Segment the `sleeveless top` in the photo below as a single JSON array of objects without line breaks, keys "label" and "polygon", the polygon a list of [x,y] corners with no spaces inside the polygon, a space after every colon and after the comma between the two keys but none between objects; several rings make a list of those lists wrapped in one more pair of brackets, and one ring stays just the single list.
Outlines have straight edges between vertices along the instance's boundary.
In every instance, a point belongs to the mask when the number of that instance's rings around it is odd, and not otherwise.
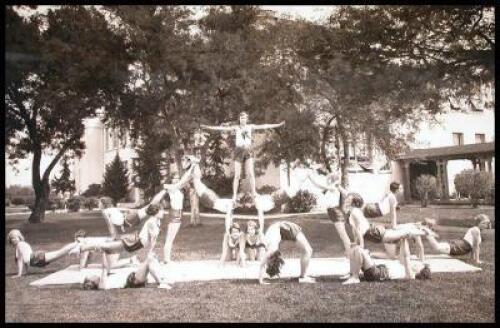
[{"label": "sleeveless top", "polygon": [[236,141],[235,143],[236,147],[244,148],[248,148],[251,146],[252,140],[252,128],[248,125],[244,126],[246,127],[242,127],[238,126],[235,131],[236,135]]},{"label": "sleeveless top", "polygon": [[[475,227],[468,229],[463,239],[467,242],[472,246],[474,245],[473,240],[472,231],[474,228]],[[479,242],[481,242],[481,238],[479,235]]]}]

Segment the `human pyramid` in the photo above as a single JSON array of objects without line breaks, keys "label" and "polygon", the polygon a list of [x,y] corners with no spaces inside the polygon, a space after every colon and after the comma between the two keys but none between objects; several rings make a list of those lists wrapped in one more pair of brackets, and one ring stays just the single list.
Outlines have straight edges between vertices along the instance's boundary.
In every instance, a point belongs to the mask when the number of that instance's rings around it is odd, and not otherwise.
[{"label": "human pyramid", "polygon": [[[350,273],[342,278],[344,284],[359,283],[361,272],[365,281],[381,281],[391,279],[430,279],[430,267],[425,262],[423,240],[427,241],[436,253],[457,256],[470,254],[475,264],[480,264],[481,230],[491,227],[490,219],[484,213],[475,217],[475,226],[467,230],[463,238],[447,241],[437,241],[438,236],[434,231],[435,221],[427,218],[419,222],[397,224],[398,201],[395,195],[400,187],[399,182],[390,183],[390,191],[378,203],[366,204],[359,194],[350,192],[340,185],[340,175],[336,172],[325,175],[309,169],[296,188],[289,187],[267,194],[257,194],[255,184],[251,131],[281,127],[284,123],[259,125],[247,124],[248,114],[240,113],[240,125],[230,126],[201,126],[205,129],[236,132],[236,144],[234,155],[235,173],[232,199],[221,198],[202,182],[199,158],[191,155],[184,156],[182,162],[185,173],[180,177],[175,177],[145,206],[139,209],[115,208],[108,197],[100,198],[100,206],[110,234],[105,240],[88,238],[82,230],[75,234],[75,241],[53,252],[33,251],[18,229],[10,230],[7,240],[14,248],[18,274],[13,277],[21,277],[28,267],[42,267],[69,254],[78,254],[80,258],[80,268],[86,268],[90,252],[100,252],[102,257],[102,271],[100,276],[96,275],[87,276],[83,283],[84,289],[136,288],[145,286],[150,273],[160,288],[171,289],[171,282],[166,280],[154,250],[160,231],[160,225],[165,213],[161,202],[168,193],[169,199],[168,216],[169,220],[163,254],[163,263],[167,265],[171,262],[171,250],[180,227],[184,196],[181,190],[190,183],[203,205],[225,214],[225,228],[222,247],[221,266],[230,255],[240,266],[245,267],[247,259],[260,261],[258,280],[259,284],[266,284],[265,273],[272,277],[279,275],[284,261],[279,250],[282,242],[292,241],[301,250],[299,283],[314,283],[315,279],[307,274],[313,250],[301,227],[294,222],[282,221],[272,223],[264,233],[265,213],[286,203],[297,194],[306,179],[324,191],[334,193],[336,200],[327,210],[328,216],[333,223],[342,243],[350,265]],[[258,223],[253,220],[248,221],[245,230],[233,221],[233,211],[238,204],[237,200],[240,171],[243,164],[250,179],[252,197],[257,211]],[[399,260],[404,269],[404,274],[382,264],[376,264],[365,244],[365,240],[384,244],[386,257]],[[125,276],[116,274],[110,276],[110,270],[131,265],[138,266],[136,270]],[[371,222],[366,218],[379,217],[390,214],[392,223],[388,226]],[[409,241],[416,242],[419,261],[411,263]],[[133,254],[144,247],[147,255],[141,263]],[[130,253],[132,257],[123,259],[119,258],[122,251]],[[132,233],[124,233],[126,228],[138,228]],[[395,252],[399,244],[399,258]],[[349,236],[348,229],[352,234],[352,241]]]}]

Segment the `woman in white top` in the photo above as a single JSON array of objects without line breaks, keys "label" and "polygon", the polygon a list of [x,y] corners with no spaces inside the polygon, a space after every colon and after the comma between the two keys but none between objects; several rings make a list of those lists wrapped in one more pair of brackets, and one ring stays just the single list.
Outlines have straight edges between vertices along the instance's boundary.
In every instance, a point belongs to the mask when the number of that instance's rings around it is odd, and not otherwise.
[{"label": "woman in white top", "polygon": [[162,274],[160,266],[158,261],[152,254],[148,256],[144,262],[140,263],[138,268],[136,271],[129,273],[121,273],[110,274],[110,267],[107,256],[103,252],[103,268],[101,276],[95,275],[89,276],[84,279],[83,288],[87,290],[104,289],[139,288],[145,287],[147,280],[148,274],[151,274],[152,276],[158,284],[158,288],[171,289],[171,286],[166,281],[166,280]]},{"label": "woman in white top", "polygon": [[240,124],[231,126],[215,126],[201,125],[201,128],[209,130],[226,131],[234,132],[236,136],[235,140],[234,161],[234,165],[235,173],[233,183],[233,201],[236,202],[240,177],[241,167],[244,163],[246,172],[249,176],[252,193],[252,197],[256,195],[255,183],[254,166],[252,143],[252,131],[275,128],[285,125],[284,121],[278,124],[265,124],[259,125],[251,124],[247,124],[248,118],[248,114],[245,112],[241,112],[239,118]]},{"label": "woman in white top", "polygon": [[22,276],[23,272],[27,272],[28,267],[44,267],[50,263],[67,255],[71,252],[79,253],[79,242],[74,242],[66,245],[60,249],[48,252],[42,251],[33,251],[30,245],[26,242],[24,237],[20,231],[15,228],[8,233],[8,241],[11,246],[15,247],[15,259],[17,266],[17,274],[12,278],[17,278]]},{"label": "woman in white top", "polygon": [[480,245],[482,241],[481,236],[481,231],[485,229],[491,228],[491,222],[488,216],[484,214],[480,214],[475,217],[475,227],[469,228],[462,239],[455,239],[445,242],[440,242],[436,240],[435,236],[429,235],[425,237],[429,243],[433,250],[441,254],[445,254],[455,256],[462,256],[470,253],[474,264],[481,264],[480,257]]},{"label": "woman in white top", "polygon": [[119,240],[105,241],[96,241],[92,242],[82,241],[80,247],[81,251],[94,250],[101,250],[107,253],[113,253],[120,252],[124,250],[131,253],[143,248],[147,249],[147,254],[152,254],[160,231],[161,220],[164,214],[158,205],[150,204],[146,210],[149,217],[144,224],[140,231],[135,231],[134,233],[124,234],[120,236]]},{"label": "woman in white top", "polygon": [[375,218],[384,216],[390,214],[391,218],[391,226],[394,228],[397,224],[397,216],[398,202],[396,197],[396,193],[400,190],[401,185],[397,182],[393,182],[389,186],[390,190],[379,202],[375,203],[368,203],[364,206],[363,211],[365,217],[370,218]]}]

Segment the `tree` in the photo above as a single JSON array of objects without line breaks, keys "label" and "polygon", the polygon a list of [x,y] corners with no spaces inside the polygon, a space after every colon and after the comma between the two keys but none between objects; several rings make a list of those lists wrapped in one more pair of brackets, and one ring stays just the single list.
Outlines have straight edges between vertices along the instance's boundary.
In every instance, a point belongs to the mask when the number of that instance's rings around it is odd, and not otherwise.
[{"label": "tree", "polygon": [[[50,10],[45,14],[34,15],[27,19],[21,18],[13,7],[6,7],[6,71],[7,79],[5,87],[5,144],[9,159],[15,164],[17,160],[32,155],[32,182],[36,197],[33,210],[28,221],[34,223],[43,221],[50,190],[49,177],[53,169],[62,157],[70,151],[76,156],[80,156],[85,146],[81,139],[85,130],[81,119],[95,115],[95,110],[105,105],[109,109],[117,104],[120,93],[127,78],[127,67],[129,59],[125,51],[124,39],[111,32],[103,15],[94,9],[81,6],[63,6],[58,10]],[[43,153],[54,156],[47,167],[42,173],[40,164]]]},{"label": "tree", "polygon": [[127,167],[120,159],[118,152],[114,159],[106,168],[102,189],[104,195],[109,197],[113,200],[115,207],[119,200],[125,198],[129,192],[128,171]]},{"label": "tree", "polygon": [[71,172],[69,168],[68,159],[69,158],[64,158],[62,162],[62,167],[61,171],[60,176],[53,179],[51,183],[54,190],[58,193],[64,194],[66,192],[70,192],[70,193],[75,191],[75,180],[71,178]]},{"label": "tree", "polygon": [[85,197],[100,197],[102,194],[102,189],[101,184],[90,184],[87,189],[81,195]]},{"label": "tree", "polygon": [[469,170],[465,170],[455,176],[454,182],[456,191],[462,196],[470,198],[472,206],[475,208],[479,206],[479,200],[488,197],[491,191],[491,188],[493,184],[493,179],[491,173],[483,171]]}]

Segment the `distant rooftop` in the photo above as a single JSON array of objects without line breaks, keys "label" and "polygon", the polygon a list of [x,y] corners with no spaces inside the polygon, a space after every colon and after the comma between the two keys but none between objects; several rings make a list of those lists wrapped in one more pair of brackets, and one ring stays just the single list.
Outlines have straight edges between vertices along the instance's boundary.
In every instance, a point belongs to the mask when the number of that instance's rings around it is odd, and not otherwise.
[{"label": "distant rooftop", "polygon": [[440,147],[421,149],[413,149],[397,158],[398,160],[411,159],[419,159],[423,160],[432,159],[465,159],[477,157],[479,155],[494,155],[495,151],[495,145],[493,141],[488,143],[484,143],[470,144],[458,146]]}]

